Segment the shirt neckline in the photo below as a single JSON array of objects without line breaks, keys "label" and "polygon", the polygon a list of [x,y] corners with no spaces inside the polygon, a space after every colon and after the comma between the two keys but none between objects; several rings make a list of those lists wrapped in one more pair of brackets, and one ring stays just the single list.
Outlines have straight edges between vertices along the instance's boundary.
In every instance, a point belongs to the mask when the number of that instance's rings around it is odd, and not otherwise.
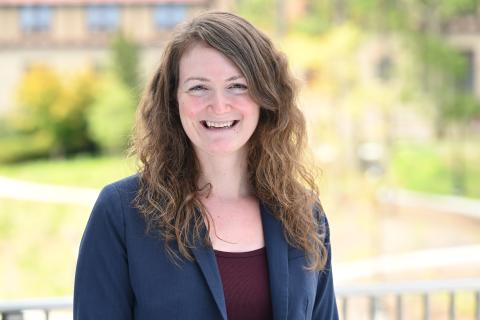
[{"label": "shirt neckline", "polygon": [[265,253],[265,245],[264,247],[250,251],[242,252],[229,252],[225,251],[213,250],[216,256],[231,258],[240,258],[256,256],[261,255]]}]

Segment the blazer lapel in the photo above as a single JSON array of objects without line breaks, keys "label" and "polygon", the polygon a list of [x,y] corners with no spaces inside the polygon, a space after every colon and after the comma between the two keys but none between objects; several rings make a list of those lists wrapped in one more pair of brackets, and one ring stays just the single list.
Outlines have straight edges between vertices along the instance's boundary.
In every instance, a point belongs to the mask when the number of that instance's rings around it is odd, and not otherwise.
[{"label": "blazer lapel", "polygon": [[227,320],[226,304],[225,303],[223,287],[214,252],[212,248],[207,247],[202,244],[197,244],[195,248],[192,249],[193,254],[204,276],[215,301],[217,306],[221,313],[223,319]]},{"label": "blazer lapel", "polygon": [[283,229],[280,221],[273,216],[269,208],[262,203],[260,205],[265,243],[266,247],[270,281],[270,289],[271,291],[273,319],[276,320],[287,320],[288,296],[288,244],[283,234]]},{"label": "blazer lapel", "polygon": [[[275,218],[269,208],[261,202],[260,204],[261,217],[268,262],[270,288],[272,301],[272,306],[273,320],[287,320],[288,296],[288,244],[283,234],[283,228],[280,221]],[[212,248],[199,244],[192,251],[211,292],[224,320],[227,320],[227,314],[222,283],[215,256]]]}]

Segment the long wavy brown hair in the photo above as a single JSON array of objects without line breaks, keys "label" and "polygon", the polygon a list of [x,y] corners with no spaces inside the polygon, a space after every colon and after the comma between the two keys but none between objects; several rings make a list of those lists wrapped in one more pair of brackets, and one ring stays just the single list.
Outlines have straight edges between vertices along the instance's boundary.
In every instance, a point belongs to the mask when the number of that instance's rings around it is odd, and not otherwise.
[{"label": "long wavy brown hair", "polygon": [[[270,39],[244,19],[234,14],[222,12],[207,12],[176,28],[171,40],[166,44],[159,66],[144,93],[138,111],[132,143],[131,153],[138,157],[140,185],[134,204],[145,217],[148,232],[153,231],[164,240],[167,253],[176,261],[184,258],[194,260],[190,249],[203,237],[204,244],[211,245],[208,235],[209,226],[206,209],[199,200],[199,195],[203,190],[197,184],[200,173],[200,167],[192,146],[180,122],[177,98],[179,75],[179,62],[184,52],[195,43],[203,42],[225,55],[237,66],[246,78],[251,97],[260,107],[260,117],[257,128],[249,141],[248,164],[249,179],[257,198],[271,209],[274,216],[282,222],[285,237],[290,245],[305,250],[309,262],[307,268],[311,270],[322,270],[328,257],[324,239],[326,230],[322,229],[318,219],[324,213],[318,201],[318,191],[312,171],[305,165],[302,159],[306,145],[306,127],[304,118],[296,103],[296,84],[289,71],[286,56],[275,49]],[[170,244],[175,244],[178,250],[174,250]]]}]

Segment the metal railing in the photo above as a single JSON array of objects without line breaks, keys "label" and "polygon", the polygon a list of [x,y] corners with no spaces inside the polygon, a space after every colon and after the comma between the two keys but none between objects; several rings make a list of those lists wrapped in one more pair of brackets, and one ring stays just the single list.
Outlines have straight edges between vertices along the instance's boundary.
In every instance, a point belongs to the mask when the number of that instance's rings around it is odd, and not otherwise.
[{"label": "metal railing", "polygon": [[[393,312],[396,320],[401,320],[405,319],[405,310],[404,297],[411,295],[420,295],[422,303],[422,319],[425,320],[433,319],[431,313],[431,295],[438,293],[448,293],[448,319],[452,320],[456,320],[456,309],[457,293],[462,292],[467,292],[472,294],[474,299],[474,309],[470,319],[480,320],[480,278],[470,278],[468,279],[417,281],[393,283],[369,284],[341,286],[335,288],[338,302],[341,319],[345,320],[349,320],[349,307],[351,300],[359,298],[367,298],[369,306],[365,315],[360,314],[356,309],[354,320],[367,318],[373,320],[378,320],[382,319],[382,307],[383,301],[387,296],[391,296],[395,297],[395,307]],[[72,297],[64,297],[62,298],[35,299],[8,301],[0,301],[0,310],[1,320],[29,320],[24,317],[24,312],[28,310],[41,310],[43,313],[43,319],[50,319],[50,314],[56,310],[71,310],[72,306]]]},{"label": "metal railing", "polygon": [[0,320],[21,320],[25,319],[24,312],[30,310],[38,310],[42,311],[44,315],[43,319],[49,320],[51,312],[57,310],[67,310],[72,308],[73,298],[71,297],[60,297],[56,298],[28,299],[5,301],[0,301]]},{"label": "metal railing", "polygon": [[[448,320],[456,320],[456,297],[459,292],[467,292],[472,294],[474,299],[474,309],[470,319],[480,320],[480,278],[470,278],[468,279],[444,280],[418,281],[410,282],[389,283],[358,285],[351,285],[343,287],[338,287],[335,289],[340,313],[343,320],[349,320],[349,305],[352,300],[356,298],[368,298],[368,319],[375,320],[382,319],[382,304],[385,297],[392,296],[396,299],[393,313],[396,320],[401,320],[405,319],[405,312],[404,297],[411,295],[420,295],[422,303],[421,304],[422,314],[421,319],[426,320],[433,319],[431,316],[431,295],[438,293],[448,293]],[[354,317],[355,320],[360,317]]]}]

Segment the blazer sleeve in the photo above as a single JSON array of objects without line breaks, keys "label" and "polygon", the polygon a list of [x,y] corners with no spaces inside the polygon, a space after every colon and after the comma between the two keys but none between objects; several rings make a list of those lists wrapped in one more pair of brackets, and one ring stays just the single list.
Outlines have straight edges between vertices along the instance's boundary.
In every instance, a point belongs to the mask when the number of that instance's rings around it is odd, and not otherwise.
[{"label": "blazer sleeve", "polygon": [[316,296],[313,309],[313,314],[312,319],[317,320],[339,320],[334,287],[331,262],[331,257],[330,232],[327,218],[322,209],[318,212],[321,227],[324,231],[325,236],[324,241],[327,251],[327,261],[324,270],[319,272]]},{"label": "blazer sleeve", "polygon": [[132,311],[134,298],[132,289],[130,285],[127,255],[125,241],[125,223],[120,196],[115,186],[107,186],[101,192],[94,206],[86,226],[80,245],[79,253],[76,267],[73,304],[74,320],[92,320],[105,319],[128,320],[133,319]]}]

